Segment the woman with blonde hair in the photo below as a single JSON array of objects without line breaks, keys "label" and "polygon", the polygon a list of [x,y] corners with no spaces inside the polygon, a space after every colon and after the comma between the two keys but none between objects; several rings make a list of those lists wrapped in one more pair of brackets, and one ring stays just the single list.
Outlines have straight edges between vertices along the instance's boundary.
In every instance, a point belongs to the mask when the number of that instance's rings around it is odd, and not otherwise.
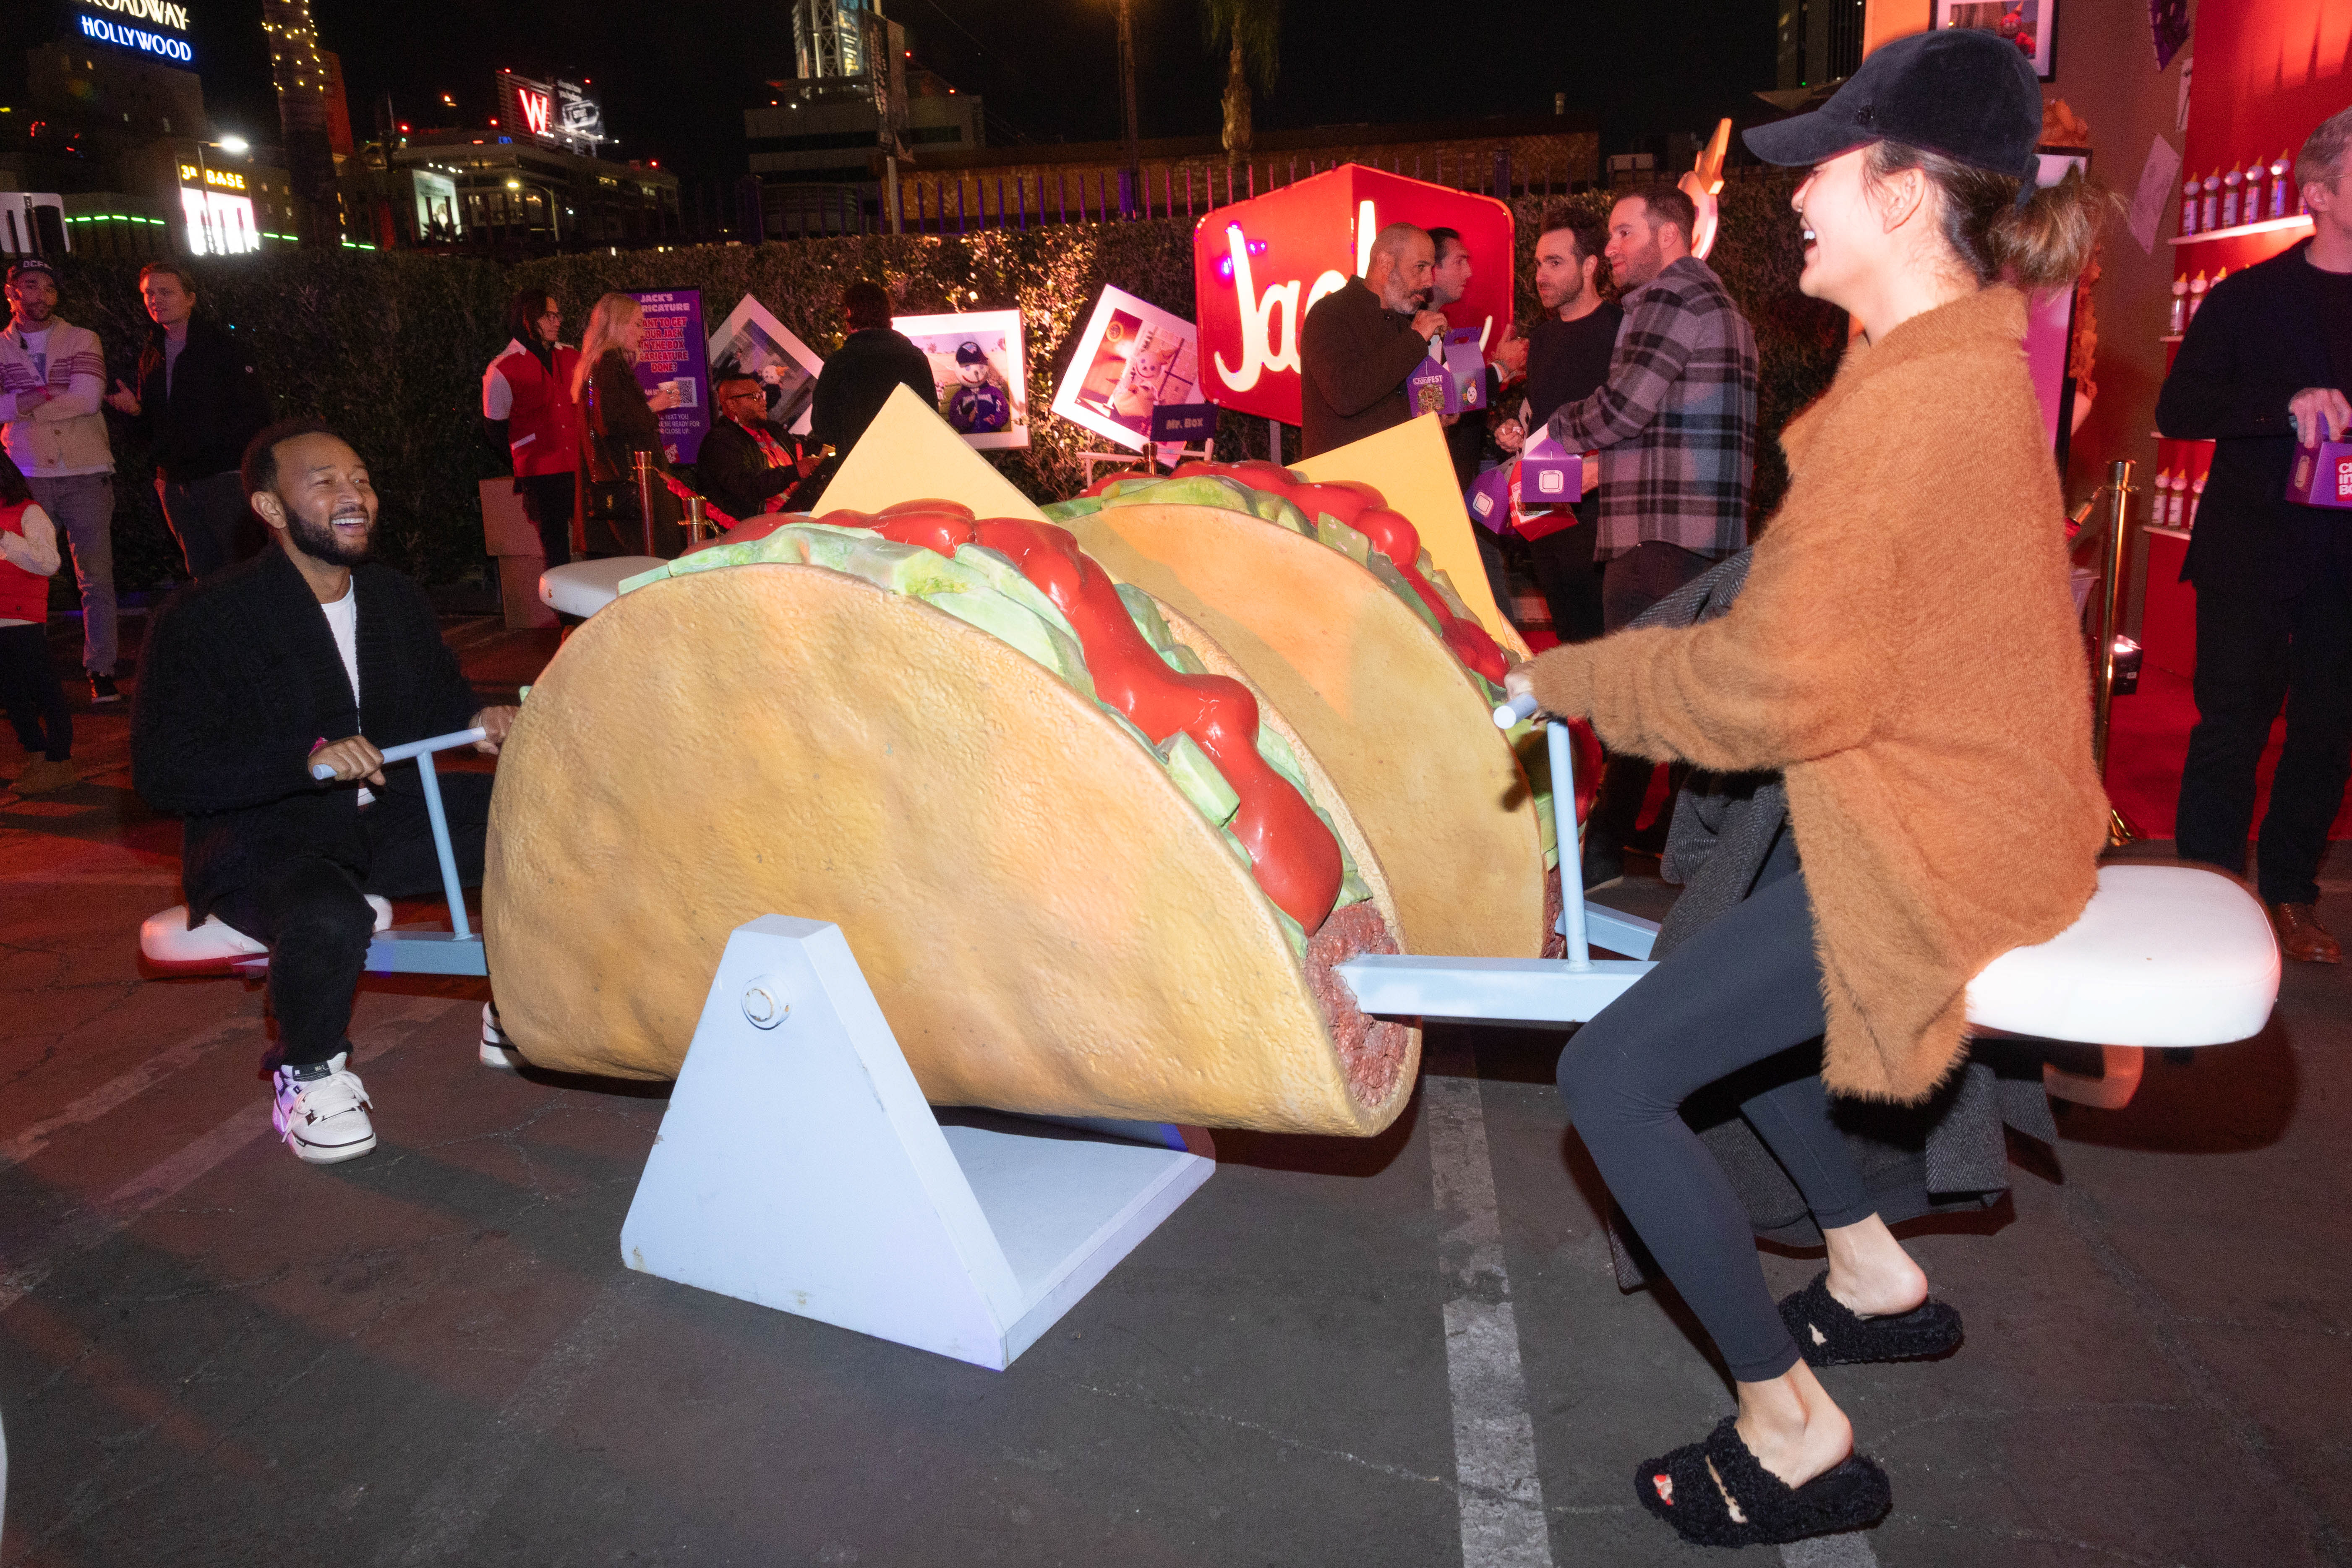
[{"label": "woman with blonde hair", "polygon": [[[587,555],[594,558],[643,553],[646,535],[635,478],[634,453],[650,450],[656,468],[667,472],[669,467],[660,435],[658,416],[680,403],[676,389],[667,385],[649,398],[635,380],[635,367],[643,337],[643,307],[628,294],[610,291],[593,306],[572,381],[572,400],[581,405],[585,483],[581,490]],[[656,555],[674,558],[684,544],[676,505],[666,487],[656,487],[653,533]]]},{"label": "woman with blonde hair", "polygon": [[[1845,308],[1861,331],[1830,389],[1783,432],[1792,483],[1727,613],[1696,626],[1638,627],[1548,653],[1511,672],[1509,686],[1556,715],[1589,717],[1612,750],[1725,773],[1779,772],[1790,824],[1743,902],[1701,929],[1570,1041],[1558,1077],[1574,1123],[1619,1205],[1726,1360],[1739,1407],[1707,1436],[1637,1468],[1637,1498],[1689,1540],[1721,1546],[1778,1542],[1872,1524],[1891,1508],[1891,1489],[1812,1367],[1943,1354],[1960,1342],[1960,1321],[1888,1230],[1831,1118],[1831,1096],[1916,1104],[1942,1085],[1965,1056],[1966,987],[2000,952],[2056,936],[2093,894],[2108,809],[2091,759],[2085,652],[2070,595],[2059,479],[2022,350],[2025,289],[2069,284],[2087,260],[2099,214],[2079,174],[2037,186],[2041,94],[2030,64],[1991,33],[1946,29],[1885,45],[1819,110],[1745,132],[1759,158],[1811,169],[1792,200],[1804,229],[1801,291]],[[1767,1288],[1746,1212],[1678,1108],[1696,1090],[1737,1073],[1741,1109],[1801,1192],[1827,1241],[1828,1270],[1776,1306]]]}]

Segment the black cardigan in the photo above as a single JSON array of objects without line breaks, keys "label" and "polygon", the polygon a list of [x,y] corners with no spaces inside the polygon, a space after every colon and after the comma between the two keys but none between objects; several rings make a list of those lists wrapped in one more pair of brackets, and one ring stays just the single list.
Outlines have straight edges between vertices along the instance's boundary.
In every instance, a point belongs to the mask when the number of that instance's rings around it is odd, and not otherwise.
[{"label": "black cardigan", "polygon": [[2338,514],[2285,500],[2295,441],[2287,405],[2296,392],[2319,385],[2352,389],[2352,366],[2331,366],[2305,242],[2224,280],[2208,297],[2188,331],[2158,400],[2157,425],[2168,439],[2214,439],[2215,453],[2181,574],[2182,579],[2289,597],[2300,590],[2307,563],[2344,525]]},{"label": "black cardigan", "polygon": [[165,392],[165,331],[160,325],[152,328],[138,367],[138,395],[142,411],[132,423],[134,433],[149,442],[152,459],[163,479],[186,484],[239,468],[247,443],[273,418],[268,389],[244,344],[202,312],[190,316],[184,349],[171,369],[169,395]]},{"label": "black cardigan", "polygon": [[[289,854],[319,854],[364,874],[367,861],[354,784],[317,784],[308,773],[308,757],[316,742],[362,734],[383,747],[465,728],[482,705],[461,673],[422,590],[391,567],[370,563],[352,569],[363,713],[358,709],[321,605],[282,547],[274,547],[174,595],[147,633],[133,713],[133,785],[152,807],[185,817],[182,876],[193,925],[223,897]],[[414,794],[422,790],[413,762],[387,769],[388,790]]]}]

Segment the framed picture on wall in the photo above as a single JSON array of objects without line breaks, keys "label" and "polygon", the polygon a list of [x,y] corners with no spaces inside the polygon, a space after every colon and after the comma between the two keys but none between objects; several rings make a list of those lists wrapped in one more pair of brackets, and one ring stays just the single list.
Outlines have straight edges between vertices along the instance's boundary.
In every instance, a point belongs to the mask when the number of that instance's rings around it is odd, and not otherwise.
[{"label": "framed picture on wall", "polygon": [[1960,27],[1991,32],[2013,43],[2032,64],[2039,79],[2045,82],[2054,79],[2054,43],[2056,0],[1934,0],[1933,25],[1936,28]]}]

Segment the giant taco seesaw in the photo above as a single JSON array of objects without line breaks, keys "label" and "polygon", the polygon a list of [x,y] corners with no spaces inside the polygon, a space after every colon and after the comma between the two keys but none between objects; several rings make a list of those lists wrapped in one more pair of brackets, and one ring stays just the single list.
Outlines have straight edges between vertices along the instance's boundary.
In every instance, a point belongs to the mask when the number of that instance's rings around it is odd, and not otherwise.
[{"label": "giant taco seesaw", "polygon": [[1370,1134],[1389,1124],[1408,1099],[1417,1071],[1418,1031],[1361,1016],[1331,966],[1362,952],[1397,952],[1397,913],[1372,847],[1308,745],[1200,629],[1107,576],[1061,530],[1030,518],[979,521],[955,504],[927,502],[737,533],[648,575],[574,632],[524,704],[501,760],[485,880],[485,931],[504,1025],[535,1066],[628,1077],[673,1076],[692,1037],[717,959],[733,927],[771,911],[839,923],[919,1082],[933,1103],[1318,1133]]},{"label": "giant taco seesaw", "polygon": [[[1105,481],[1088,496],[1048,509],[1106,568],[1197,622],[1265,689],[1336,780],[1371,841],[1397,897],[1406,949],[1416,953],[1534,958],[1557,941],[1558,894],[1546,865],[1553,858],[1548,773],[1540,745],[1518,745],[1530,731],[1497,731],[1491,718],[1507,665],[1525,649],[1499,616],[1491,633],[1433,558],[1414,521],[1387,504],[1380,489],[1360,480],[1322,479],[1262,462],[1187,465],[1168,479],[1131,475]],[[1420,433],[1450,495],[1451,470],[1433,426],[1374,438],[1410,462]],[[1598,742],[1580,732],[1581,795],[1598,776]],[[1321,460],[1345,469],[1348,447]],[[1452,511],[1469,543],[1457,497]]]}]

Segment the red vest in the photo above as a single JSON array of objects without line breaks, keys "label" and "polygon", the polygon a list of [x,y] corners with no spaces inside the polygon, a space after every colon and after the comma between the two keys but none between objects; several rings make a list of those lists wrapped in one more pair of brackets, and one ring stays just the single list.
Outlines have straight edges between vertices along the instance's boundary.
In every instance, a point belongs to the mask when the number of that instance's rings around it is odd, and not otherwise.
[{"label": "red vest", "polygon": [[[22,621],[42,626],[47,620],[50,578],[24,570],[10,561],[0,559],[0,621]],[[23,535],[22,515],[33,503],[28,501],[12,506],[0,506],[0,531]]]},{"label": "red vest", "polygon": [[576,466],[579,445],[580,414],[571,396],[571,383],[579,357],[577,349],[560,345],[552,351],[552,376],[535,356],[517,343],[509,343],[509,351],[492,363],[491,374],[504,379],[511,396],[509,431],[514,474],[522,477],[572,472]]}]

